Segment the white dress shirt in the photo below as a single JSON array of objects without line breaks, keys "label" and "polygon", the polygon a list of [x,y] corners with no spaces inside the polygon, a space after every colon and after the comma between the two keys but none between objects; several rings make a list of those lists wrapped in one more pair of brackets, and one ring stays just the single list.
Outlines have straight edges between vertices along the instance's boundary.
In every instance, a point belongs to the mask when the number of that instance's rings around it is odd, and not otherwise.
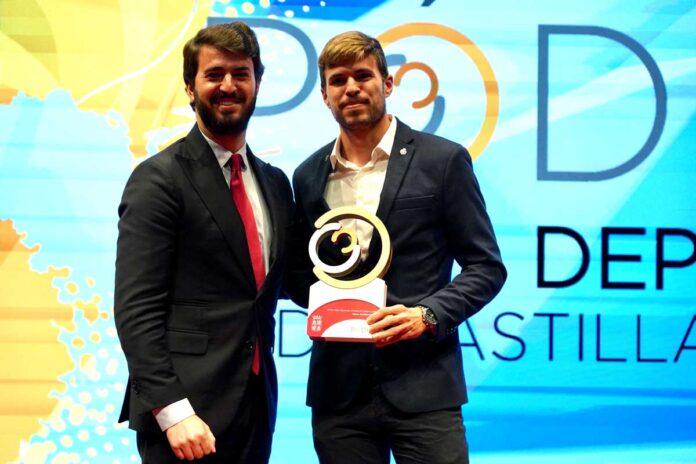
[{"label": "white dress shirt", "polygon": [[[264,261],[265,271],[268,272],[271,235],[270,220],[269,214],[258,183],[253,172],[249,167],[246,143],[237,153],[241,154],[243,163],[242,174],[242,179],[246,193],[253,209]],[[172,426],[195,414],[194,410],[188,399],[185,398],[153,412],[156,420],[163,432]],[[231,176],[231,169],[228,162],[233,153],[202,134],[210,146],[223,172],[227,184],[229,187]]]},{"label": "white dress shirt", "polygon": [[[332,166],[332,171],[329,175],[324,195],[326,201],[331,209],[343,206],[356,206],[375,214],[377,210],[381,193],[384,183],[388,162],[395,138],[397,122],[395,117],[389,115],[391,121],[387,130],[380,141],[371,153],[371,159],[363,166],[359,166],[345,159],[341,153],[342,149],[339,137],[337,138],[329,158]],[[367,223],[353,219],[344,219],[340,221],[343,227],[356,229],[362,260],[366,258],[374,227]]]}]

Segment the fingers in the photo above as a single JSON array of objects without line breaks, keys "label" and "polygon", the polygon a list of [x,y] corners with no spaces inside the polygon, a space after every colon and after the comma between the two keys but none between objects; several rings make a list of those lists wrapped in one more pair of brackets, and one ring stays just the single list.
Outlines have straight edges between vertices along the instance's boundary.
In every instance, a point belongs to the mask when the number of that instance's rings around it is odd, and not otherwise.
[{"label": "fingers", "polygon": [[181,448],[185,457],[186,460],[191,461],[195,458],[195,456],[191,445],[192,444],[186,443]]},{"label": "fingers", "polygon": [[177,458],[181,460],[191,460],[204,458],[202,457],[213,452],[210,444],[208,440],[204,440],[201,442],[197,442],[187,441],[180,444],[176,447],[172,447],[172,449]]},{"label": "fingers", "polygon": [[200,459],[207,455],[215,452],[215,438],[207,425],[199,417],[194,415],[182,421],[166,430],[166,435],[172,450],[176,457],[181,460],[189,460]]},{"label": "fingers", "polygon": [[383,308],[370,315],[367,320],[370,329],[370,333],[374,334],[394,326],[402,324],[407,320],[409,315],[408,308],[402,305],[397,305]]},{"label": "fingers", "polygon": [[367,323],[371,325],[380,321],[389,316],[394,316],[404,311],[402,310],[408,309],[402,305],[395,305],[382,308],[375,312],[370,315],[367,319]]},{"label": "fingers", "polygon": [[404,340],[412,339],[421,335],[425,329],[420,310],[416,308],[409,308],[402,305],[395,305],[380,309],[371,315],[367,320],[369,327],[369,331],[377,347],[382,347]]},{"label": "fingers", "polygon": [[214,446],[209,439],[205,439],[199,443],[191,443],[189,442],[182,444],[180,448],[173,448],[174,454],[181,460],[185,459],[190,461],[196,459],[200,459],[209,454],[214,453]]},{"label": "fingers", "polygon": [[191,446],[191,451],[193,455],[194,458],[198,459],[202,458],[205,454],[202,447],[200,443],[193,443]]},{"label": "fingers", "polygon": [[373,340],[378,347],[389,345],[401,341],[408,340],[419,337],[424,332],[419,327],[419,326],[412,322],[408,322],[401,325],[392,327],[387,330],[381,332],[373,335]]},{"label": "fingers", "polygon": [[183,449],[172,447],[172,450],[177,458],[177,459],[182,460],[186,459],[186,456],[182,450]]},{"label": "fingers", "polygon": [[379,323],[374,326],[370,327],[370,331],[376,344],[382,346],[386,344],[390,344],[404,339],[406,335],[410,332],[411,326],[410,322],[406,320],[400,323],[393,322],[397,325],[393,325],[391,320],[385,324]]},{"label": "fingers", "polygon": [[215,438],[208,426],[204,423],[206,432],[205,440],[202,443],[202,447],[205,455],[216,452],[215,445]]}]

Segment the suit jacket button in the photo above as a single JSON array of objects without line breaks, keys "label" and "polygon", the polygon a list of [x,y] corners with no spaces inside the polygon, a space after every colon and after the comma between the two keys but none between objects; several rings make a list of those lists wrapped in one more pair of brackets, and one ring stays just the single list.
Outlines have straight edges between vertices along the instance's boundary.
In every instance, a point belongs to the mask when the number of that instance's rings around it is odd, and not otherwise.
[{"label": "suit jacket button", "polygon": [[247,351],[252,352],[253,352],[254,348],[254,344],[250,341],[246,341],[245,344]]}]

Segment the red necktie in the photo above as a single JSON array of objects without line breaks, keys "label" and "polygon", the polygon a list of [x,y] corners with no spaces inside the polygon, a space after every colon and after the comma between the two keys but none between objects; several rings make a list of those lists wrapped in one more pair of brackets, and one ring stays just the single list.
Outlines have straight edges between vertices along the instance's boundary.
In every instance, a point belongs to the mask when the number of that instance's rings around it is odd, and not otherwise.
[{"label": "red necktie", "polygon": [[[231,167],[231,172],[230,187],[232,196],[243,223],[257,289],[260,289],[265,277],[265,268],[261,245],[253,209],[245,190],[242,175],[242,158],[240,154],[233,154],[230,159]],[[257,375],[260,371],[260,354],[258,337],[254,349],[252,365],[252,372]]]}]

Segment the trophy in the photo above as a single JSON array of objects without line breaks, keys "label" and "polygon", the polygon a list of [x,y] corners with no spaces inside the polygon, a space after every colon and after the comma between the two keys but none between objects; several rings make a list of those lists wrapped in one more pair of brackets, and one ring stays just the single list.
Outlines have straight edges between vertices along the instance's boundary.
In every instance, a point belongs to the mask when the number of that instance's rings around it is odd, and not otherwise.
[{"label": "trophy", "polygon": [[[391,242],[385,226],[377,216],[353,205],[333,209],[318,218],[314,223],[316,230],[310,240],[308,247],[311,260],[314,265],[313,271],[319,280],[310,287],[307,326],[307,335],[314,340],[353,342],[373,342],[366,322],[367,316],[386,305],[387,287],[382,278],[386,273],[391,262],[392,253]],[[367,222],[374,227],[373,237],[376,233],[381,241],[381,253],[375,267],[362,277],[351,280],[340,280],[354,270],[360,262],[360,248],[356,230],[342,227],[339,221],[343,219],[354,219]],[[347,236],[351,241],[339,251],[348,259],[339,265],[328,265],[319,258],[318,249],[323,240],[330,235],[332,244],[337,245],[341,237]]]}]

